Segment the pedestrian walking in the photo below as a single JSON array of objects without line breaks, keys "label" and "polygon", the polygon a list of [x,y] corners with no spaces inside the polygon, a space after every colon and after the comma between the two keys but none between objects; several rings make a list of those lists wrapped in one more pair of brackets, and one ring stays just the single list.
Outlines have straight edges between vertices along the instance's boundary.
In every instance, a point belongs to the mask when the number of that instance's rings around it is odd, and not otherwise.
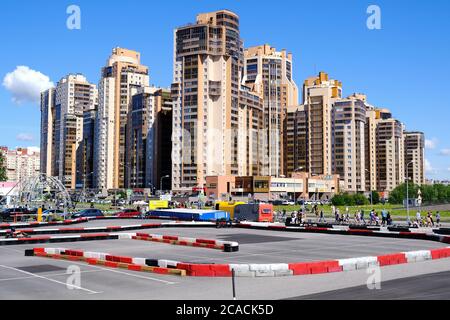
[{"label": "pedestrian walking", "polygon": [[324,213],[322,208],[320,211],[319,220],[319,222],[325,222]]},{"label": "pedestrian walking", "polygon": [[440,227],[440,224],[441,216],[439,211],[437,211],[436,214],[436,219],[437,227]]},{"label": "pedestrian walking", "polygon": [[422,221],[421,216],[421,215],[420,211],[417,211],[416,214],[416,220],[419,226],[420,226]]},{"label": "pedestrian walking", "polygon": [[360,214],[360,219],[361,221],[365,226],[366,222],[364,218],[364,209],[361,209]]}]

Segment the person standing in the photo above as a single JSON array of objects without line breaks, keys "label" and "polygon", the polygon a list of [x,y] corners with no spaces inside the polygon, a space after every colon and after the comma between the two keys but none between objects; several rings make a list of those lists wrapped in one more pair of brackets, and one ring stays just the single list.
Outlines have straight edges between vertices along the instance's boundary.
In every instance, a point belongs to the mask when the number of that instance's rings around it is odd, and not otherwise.
[{"label": "person standing", "polygon": [[418,225],[420,226],[421,224],[421,215],[420,211],[417,211],[416,216],[416,220]]},{"label": "person standing", "polygon": [[366,222],[364,218],[364,209],[361,209],[360,214],[360,219],[361,221],[365,226]]},{"label": "person standing", "polygon": [[440,213],[438,210],[436,213],[436,223],[437,227],[440,227],[440,222],[441,218]]}]

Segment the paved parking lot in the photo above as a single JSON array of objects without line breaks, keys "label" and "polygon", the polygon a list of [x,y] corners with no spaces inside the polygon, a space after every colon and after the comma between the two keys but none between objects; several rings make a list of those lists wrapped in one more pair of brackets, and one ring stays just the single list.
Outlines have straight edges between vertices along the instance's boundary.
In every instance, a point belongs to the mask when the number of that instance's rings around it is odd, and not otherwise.
[{"label": "paved parking lot", "polygon": [[[141,273],[118,269],[112,269],[78,263],[34,257],[24,257],[24,250],[35,247],[59,247],[101,252],[136,257],[174,260],[186,262],[233,263],[282,263],[345,258],[444,247],[441,243],[427,241],[320,234],[296,233],[241,229],[191,228],[169,228],[165,229],[150,229],[139,231],[148,233],[236,241],[240,244],[240,252],[228,253],[211,249],[178,246],[160,243],[134,240],[115,240],[11,246],[0,246],[0,299],[209,299],[231,299],[231,280],[226,278],[201,278],[168,276],[148,273]],[[280,299],[360,285],[367,276],[362,270],[337,274],[315,275],[301,277],[253,279],[238,279],[238,287],[241,295],[247,299]],[[444,260],[388,267],[383,269],[383,273],[396,279],[410,275],[419,275],[436,272],[450,271],[450,259]],[[79,266],[81,273],[81,290],[67,290],[66,282],[69,276],[66,272],[69,265]],[[87,226],[123,225],[140,224],[140,220],[105,220],[79,225],[80,227]]]}]

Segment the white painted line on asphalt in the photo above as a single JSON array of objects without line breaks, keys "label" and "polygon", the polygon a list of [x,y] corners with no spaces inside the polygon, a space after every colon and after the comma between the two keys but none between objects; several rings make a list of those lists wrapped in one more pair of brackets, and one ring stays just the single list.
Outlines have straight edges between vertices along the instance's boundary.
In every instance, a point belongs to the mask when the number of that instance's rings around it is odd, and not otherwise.
[{"label": "white painted line on asphalt", "polygon": [[[31,276],[27,277],[22,277],[8,278],[0,279],[0,282],[10,281],[19,280],[23,280],[35,278],[35,276]],[[67,276],[67,273],[62,273],[58,274],[48,274],[47,277],[60,276]],[[89,273],[100,272],[103,270],[88,270],[84,271],[80,271],[80,273]]]},{"label": "white painted line on asphalt", "polygon": [[80,265],[84,266],[88,266],[94,268],[100,269],[106,271],[121,274],[126,275],[132,277],[155,281],[160,282],[171,285],[176,284],[178,283],[176,282],[172,282],[159,279],[155,278],[142,276],[138,275],[132,274],[125,272],[112,269],[100,267],[99,266],[89,265],[84,264],[75,262],[73,261],[69,261],[61,260],[61,262],[65,262],[67,263]]},{"label": "white painted line on asphalt", "polygon": [[[44,279],[45,280],[56,283],[61,284],[65,286],[67,286],[67,283],[58,281],[53,279],[48,278],[40,275],[35,274],[22,270],[13,267],[2,265],[0,265],[0,267],[6,268],[7,269],[14,270],[21,273],[27,274],[36,278]],[[80,287],[74,285],[70,285],[73,287],[79,290],[83,290],[84,291],[89,292],[89,294],[98,294],[103,292],[98,292],[90,290],[86,288]]]}]

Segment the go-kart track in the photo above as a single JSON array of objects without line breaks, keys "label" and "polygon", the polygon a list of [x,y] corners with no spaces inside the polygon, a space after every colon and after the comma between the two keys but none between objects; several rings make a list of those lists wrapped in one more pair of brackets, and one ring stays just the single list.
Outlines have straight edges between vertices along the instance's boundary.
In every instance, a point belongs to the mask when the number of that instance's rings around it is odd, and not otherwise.
[{"label": "go-kart track", "polygon": [[[236,272],[236,291],[238,299],[296,299],[321,297],[341,299],[341,290],[349,290],[345,298],[362,299],[379,298],[390,299],[410,297],[450,299],[450,292],[442,281],[430,282],[431,277],[441,277],[444,282],[450,270],[449,237],[434,235],[435,241],[381,236],[368,236],[311,232],[297,232],[296,227],[288,231],[282,226],[274,230],[242,228],[217,228],[212,224],[179,224],[165,220],[122,220],[93,220],[72,225],[44,226],[19,229],[36,231],[30,238],[84,236],[104,234],[114,235],[112,239],[80,241],[49,242],[0,245],[0,299],[164,299],[187,300],[232,299],[232,282],[228,272],[231,265]],[[381,290],[351,290],[365,285],[370,275],[367,268],[372,265],[381,265]],[[72,275],[67,273],[68,266],[78,266],[81,272],[81,283],[78,289],[68,290],[67,281]],[[205,266],[220,266],[225,272],[221,274],[192,272],[189,265],[201,265],[196,270],[203,270]],[[316,269],[312,262],[329,262],[328,267]],[[396,291],[389,290],[383,291],[383,283],[388,287],[392,282],[396,282]],[[164,225],[159,227],[136,227],[143,224]],[[234,250],[224,250],[225,245],[231,246],[238,245]],[[62,235],[58,229],[73,228]],[[100,231],[96,229],[111,226],[116,228]],[[80,228],[89,228],[87,232],[77,232]],[[300,272],[306,264],[310,271]],[[262,266],[269,266],[266,272]],[[37,253],[30,256],[35,248]],[[421,295],[413,296],[412,291]]]}]

